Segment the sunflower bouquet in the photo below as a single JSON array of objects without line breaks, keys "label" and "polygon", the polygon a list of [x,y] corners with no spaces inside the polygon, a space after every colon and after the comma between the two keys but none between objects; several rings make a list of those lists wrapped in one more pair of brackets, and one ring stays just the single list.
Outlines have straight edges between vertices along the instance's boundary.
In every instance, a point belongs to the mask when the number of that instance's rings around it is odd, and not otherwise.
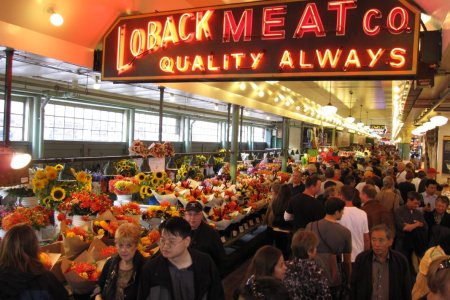
[{"label": "sunflower bouquet", "polygon": [[126,177],[119,175],[117,175],[114,179],[109,181],[109,192],[114,193],[118,195],[122,195],[131,194],[139,192],[140,188],[140,183],[137,177]]},{"label": "sunflower bouquet", "polygon": [[190,166],[187,164],[183,164],[178,170],[176,175],[176,179],[177,181],[181,181],[185,180],[189,178],[199,181],[202,181],[204,176],[203,174],[203,170],[201,169],[197,166]]},{"label": "sunflower bouquet", "polygon": [[85,190],[88,191],[92,190],[92,176],[84,171],[76,172],[72,169],[71,170],[72,174],[74,175],[75,181],[58,181],[58,175],[63,169],[63,165],[59,164],[53,166],[48,165],[43,169],[36,170],[32,179],[32,187],[33,191],[40,201],[40,204],[49,208],[57,208],[71,191],[81,191]]},{"label": "sunflower bouquet", "polygon": [[118,174],[125,177],[130,177],[135,176],[138,169],[137,165],[135,161],[126,159],[122,159],[114,164]]}]

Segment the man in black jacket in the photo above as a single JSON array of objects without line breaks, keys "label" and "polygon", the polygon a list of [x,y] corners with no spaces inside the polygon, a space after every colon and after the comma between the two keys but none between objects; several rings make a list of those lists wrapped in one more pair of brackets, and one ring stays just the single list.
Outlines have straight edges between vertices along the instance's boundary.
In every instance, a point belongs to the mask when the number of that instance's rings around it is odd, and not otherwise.
[{"label": "man in black jacket", "polygon": [[383,223],[372,228],[371,233],[371,241],[372,249],[360,253],[356,258],[352,273],[351,282],[351,287],[352,299],[386,299],[407,300],[411,299],[411,274],[409,270],[408,262],[404,255],[399,252],[390,249],[393,242],[393,234],[390,228]]},{"label": "man in black jacket", "polygon": [[160,248],[160,254],[145,264],[142,269],[139,287],[138,299],[145,300],[170,300],[181,299],[204,300],[220,300],[224,299],[224,292],[216,266],[212,260],[208,255],[193,249],[188,248],[191,241],[190,233],[191,228],[188,222],[180,217],[172,217],[160,225],[161,236],[159,242]]},{"label": "man in black jacket", "polygon": [[185,220],[191,225],[191,239],[190,248],[192,248],[210,255],[219,270],[223,264],[225,255],[224,248],[217,231],[203,221],[203,207],[199,202],[196,201],[187,203],[185,210]]}]

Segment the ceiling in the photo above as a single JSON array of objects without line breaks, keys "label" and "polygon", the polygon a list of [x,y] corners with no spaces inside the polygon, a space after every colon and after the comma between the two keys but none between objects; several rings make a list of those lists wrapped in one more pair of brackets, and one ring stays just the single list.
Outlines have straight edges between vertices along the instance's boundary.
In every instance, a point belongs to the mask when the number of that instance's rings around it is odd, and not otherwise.
[{"label": "ceiling", "polygon": [[[112,93],[134,97],[140,101],[159,100],[158,84],[145,83],[135,84],[114,84],[110,82],[101,82],[99,90],[93,89],[98,73],[92,71],[93,51],[101,46],[102,37],[117,17],[124,15],[205,6],[205,0],[168,0],[164,1],[138,0],[79,0],[75,1],[21,0],[10,1],[0,0],[0,46],[14,48],[15,52],[13,66],[14,85],[25,87],[35,86],[45,89],[56,86],[62,90],[90,93]],[[338,115],[344,118],[350,114],[368,124],[382,124],[392,128],[394,86],[404,82],[380,81],[281,81],[279,82],[249,82],[244,85],[239,82],[192,83],[165,83],[169,105],[187,105],[214,111],[227,111],[225,102],[243,105],[250,116],[263,119],[270,115],[272,121],[279,121],[281,116],[313,123],[335,126],[323,116],[305,116],[305,106],[325,105],[331,100],[332,104],[338,107]],[[401,118],[405,123],[404,128],[410,129],[427,108],[433,107],[433,103],[442,102],[435,110],[444,114],[450,111],[450,98],[447,93],[450,83],[450,0],[416,0],[415,3],[425,12],[433,17],[426,25],[429,30],[442,29],[443,34],[442,57],[433,88],[415,89],[414,83],[410,83],[410,93],[405,105],[404,114]],[[53,27],[48,20],[51,8],[64,16],[64,24],[60,27]],[[252,1],[232,0],[209,0],[207,5],[218,5]],[[286,99],[275,103],[273,95],[281,91],[293,102],[290,106],[286,105]],[[4,51],[0,55],[0,72],[4,74]],[[266,91],[262,97],[257,92],[261,90]]]}]

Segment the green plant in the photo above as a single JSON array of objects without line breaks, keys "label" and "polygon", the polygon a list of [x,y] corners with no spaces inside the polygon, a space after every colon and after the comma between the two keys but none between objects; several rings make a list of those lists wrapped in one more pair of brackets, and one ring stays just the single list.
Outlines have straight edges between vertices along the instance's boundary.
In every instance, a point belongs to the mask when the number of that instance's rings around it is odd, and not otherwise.
[{"label": "green plant", "polygon": [[27,187],[17,187],[15,188],[9,188],[7,191],[7,195],[11,197],[31,197],[35,196],[35,194],[32,189],[31,189]]}]

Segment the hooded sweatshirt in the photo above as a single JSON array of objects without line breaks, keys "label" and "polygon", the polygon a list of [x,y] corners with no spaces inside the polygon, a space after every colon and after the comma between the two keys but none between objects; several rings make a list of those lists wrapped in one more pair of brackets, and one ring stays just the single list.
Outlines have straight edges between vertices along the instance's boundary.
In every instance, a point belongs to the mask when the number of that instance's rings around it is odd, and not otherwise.
[{"label": "hooded sweatshirt", "polygon": [[65,288],[57,279],[54,274],[48,271],[43,271],[41,274],[35,275],[18,271],[18,270],[6,268],[0,268],[0,300],[53,300],[51,299],[64,300],[69,299],[68,294]]}]

